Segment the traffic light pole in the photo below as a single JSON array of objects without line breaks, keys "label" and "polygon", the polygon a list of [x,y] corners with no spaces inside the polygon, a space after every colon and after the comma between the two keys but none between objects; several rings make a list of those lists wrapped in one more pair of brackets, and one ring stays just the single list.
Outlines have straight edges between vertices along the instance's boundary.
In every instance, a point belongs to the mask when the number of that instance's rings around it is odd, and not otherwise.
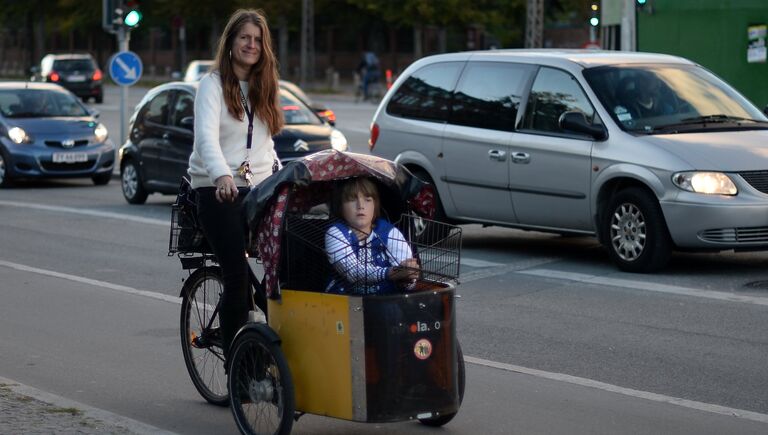
[{"label": "traffic light pole", "polygon": [[[121,90],[120,113],[120,140],[117,146],[121,146],[127,138],[126,133],[126,109],[128,98],[128,90],[129,86],[120,86]],[[117,32],[116,31],[118,47],[117,46],[118,53],[122,52],[129,51],[130,31],[124,26],[119,26]]]}]

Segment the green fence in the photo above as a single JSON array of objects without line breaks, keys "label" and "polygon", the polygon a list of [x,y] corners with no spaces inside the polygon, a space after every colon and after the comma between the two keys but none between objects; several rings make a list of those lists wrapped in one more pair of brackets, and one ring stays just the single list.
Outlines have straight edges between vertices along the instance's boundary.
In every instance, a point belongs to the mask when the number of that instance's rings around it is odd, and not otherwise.
[{"label": "green fence", "polygon": [[709,69],[731,84],[761,109],[768,105],[768,64],[762,56],[760,49],[752,49],[756,61],[748,62],[748,47],[760,44],[758,37],[750,40],[748,30],[752,28],[754,38],[762,27],[754,27],[768,24],[768,0],[648,0],[647,5],[637,12],[638,51],[666,53],[686,57]]}]

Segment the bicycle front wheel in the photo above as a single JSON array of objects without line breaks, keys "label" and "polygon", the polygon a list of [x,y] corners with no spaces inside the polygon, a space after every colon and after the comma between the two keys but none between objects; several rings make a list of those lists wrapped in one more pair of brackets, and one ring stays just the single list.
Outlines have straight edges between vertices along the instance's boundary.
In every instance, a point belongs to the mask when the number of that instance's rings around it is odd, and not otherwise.
[{"label": "bicycle front wheel", "polygon": [[220,406],[227,406],[229,402],[227,390],[225,366],[217,305],[223,291],[223,284],[220,267],[208,265],[195,271],[184,284],[180,323],[181,341],[185,364],[194,386],[207,402]]},{"label": "bicycle front wheel", "polygon": [[228,384],[230,393],[231,408],[238,427],[242,434],[289,434],[292,427],[295,408],[293,385],[288,364],[278,344],[265,340],[257,331],[247,330],[235,339],[232,349],[231,362]]}]

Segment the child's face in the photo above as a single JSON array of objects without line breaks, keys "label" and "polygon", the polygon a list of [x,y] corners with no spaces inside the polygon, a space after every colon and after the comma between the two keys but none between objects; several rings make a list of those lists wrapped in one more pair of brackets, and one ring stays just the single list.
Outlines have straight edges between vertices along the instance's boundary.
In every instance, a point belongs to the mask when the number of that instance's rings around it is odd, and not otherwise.
[{"label": "child's face", "polygon": [[348,224],[358,230],[368,233],[370,233],[374,216],[376,202],[372,196],[368,196],[361,192],[356,192],[352,198],[344,199],[342,205],[342,211],[343,217]]}]

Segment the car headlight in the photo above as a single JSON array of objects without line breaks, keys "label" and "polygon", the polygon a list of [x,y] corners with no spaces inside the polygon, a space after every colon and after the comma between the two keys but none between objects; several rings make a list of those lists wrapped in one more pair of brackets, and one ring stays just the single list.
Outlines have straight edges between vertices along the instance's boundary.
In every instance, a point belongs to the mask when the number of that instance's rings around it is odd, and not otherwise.
[{"label": "car headlight", "polygon": [[346,138],[340,130],[333,129],[331,136],[331,145],[333,149],[340,151],[346,151],[348,147],[348,143]]},{"label": "car headlight", "polygon": [[738,191],[735,185],[728,175],[718,172],[682,172],[673,174],[672,179],[673,183],[680,188],[692,192],[705,194],[728,195],[736,195]]},{"label": "car headlight", "polygon": [[108,131],[106,127],[101,123],[99,123],[94,130],[94,133],[98,142],[102,142],[106,139],[108,135]]},{"label": "car headlight", "polygon": [[31,142],[31,139],[23,129],[19,127],[13,127],[8,130],[8,136],[14,143],[19,144],[27,142]]}]

